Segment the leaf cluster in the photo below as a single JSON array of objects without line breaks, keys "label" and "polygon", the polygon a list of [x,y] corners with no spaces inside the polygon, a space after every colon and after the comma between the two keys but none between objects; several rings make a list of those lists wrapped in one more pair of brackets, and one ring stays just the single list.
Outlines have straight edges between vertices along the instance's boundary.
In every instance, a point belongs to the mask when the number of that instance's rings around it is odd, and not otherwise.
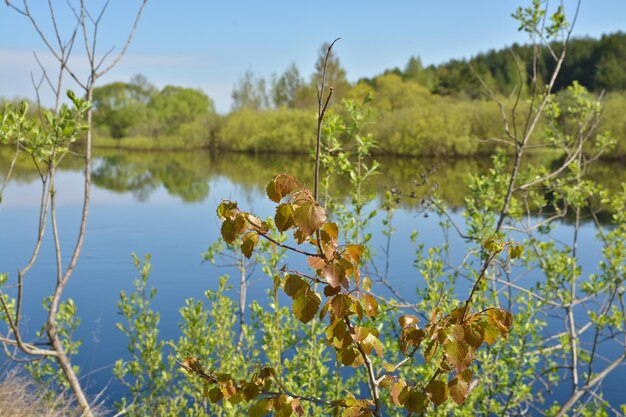
[{"label": "leaf cluster", "polygon": [[[292,301],[292,314],[304,324],[317,317],[326,322],[324,333],[326,344],[335,350],[337,361],[344,366],[365,369],[370,376],[370,399],[357,399],[351,392],[343,399],[328,401],[327,405],[337,416],[379,416],[379,389],[387,391],[392,403],[412,413],[419,413],[430,404],[441,405],[450,397],[459,405],[467,398],[473,373],[469,368],[476,357],[476,350],[485,342],[492,345],[499,337],[506,339],[513,322],[511,314],[497,307],[474,313],[469,310],[469,301],[446,315],[438,308],[431,310],[429,323],[420,329],[417,316],[401,316],[399,322],[401,330],[396,344],[404,359],[395,365],[386,362],[382,337],[376,322],[380,310],[377,296],[371,292],[371,283],[360,275],[365,247],[357,244],[340,244],[338,225],[327,220],[326,211],[314,199],[311,192],[290,175],[278,174],[266,186],[267,197],[277,204],[274,221],[262,221],[252,214],[241,211],[235,202],[223,201],[216,211],[222,221],[221,236],[227,244],[241,238],[241,252],[249,259],[261,237],[272,244],[305,256],[312,273],[289,270],[285,265],[274,279],[274,292],[281,288]],[[272,410],[278,415],[301,415],[300,398],[281,389],[274,368],[264,367],[246,380],[236,379],[228,374],[205,371],[197,358],[189,357],[180,363],[183,369],[205,381],[205,395],[213,402],[224,400],[233,403],[256,401],[249,409],[250,416],[262,416]],[[437,363],[437,371],[426,384],[405,380],[395,371],[413,359],[421,346],[425,361]],[[521,256],[521,247],[509,243],[501,244],[494,240],[485,243],[496,254],[509,245],[509,258]],[[292,232],[296,246],[290,246],[269,236],[273,226],[280,233]],[[374,370],[373,362],[383,364],[378,374]]]}]

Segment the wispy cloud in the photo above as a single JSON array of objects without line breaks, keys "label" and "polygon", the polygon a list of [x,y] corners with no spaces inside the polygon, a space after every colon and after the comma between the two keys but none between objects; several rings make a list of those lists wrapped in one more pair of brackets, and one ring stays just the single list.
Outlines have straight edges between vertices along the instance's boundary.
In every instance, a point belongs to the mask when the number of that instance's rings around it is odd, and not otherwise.
[{"label": "wispy cloud", "polygon": [[[125,55],[117,67],[101,80],[100,84],[121,80],[128,80],[133,75],[141,73],[147,76],[150,81],[160,87],[171,84],[202,89],[213,98],[219,111],[227,111],[230,104],[230,92],[233,84],[227,80],[211,79],[212,70],[218,65],[212,58],[205,54],[130,54]],[[0,96],[9,97],[22,97],[35,98],[35,92],[31,77],[37,82],[42,78],[42,72],[34,57],[34,53],[52,78],[57,76],[58,64],[50,51],[32,51],[21,49],[0,49]],[[75,54],[70,58],[69,66],[78,77],[86,78],[89,69],[86,55]],[[51,104],[53,100],[53,92],[44,85],[40,92],[43,105]],[[64,88],[78,89],[75,83],[67,76]],[[115,56],[113,52],[109,59]]]}]

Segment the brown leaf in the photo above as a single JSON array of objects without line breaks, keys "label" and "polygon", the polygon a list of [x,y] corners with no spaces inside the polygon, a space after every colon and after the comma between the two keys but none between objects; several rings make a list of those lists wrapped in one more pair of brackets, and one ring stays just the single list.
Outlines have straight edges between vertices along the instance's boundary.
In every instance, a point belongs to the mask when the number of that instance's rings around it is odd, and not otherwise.
[{"label": "brown leaf", "polygon": [[310,236],[322,226],[326,220],[326,212],[321,206],[311,201],[307,201],[294,210],[294,217],[295,223],[302,232]]},{"label": "brown leaf", "polygon": [[391,395],[393,403],[396,405],[401,405],[400,398],[399,398],[401,393],[405,387],[407,385],[401,380],[397,382],[395,382],[392,386],[391,391]]},{"label": "brown leaf", "polygon": [[376,299],[371,295],[367,294],[364,295],[365,310],[367,315],[372,318],[375,318],[378,312],[378,303]]},{"label": "brown leaf", "polygon": [[340,287],[333,287],[330,285],[325,285],[323,291],[324,295],[327,297],[331,297],[340,293],[341,289]]},{"label": "brown leaf", "polygon": [[439,405],[446,401],[448,397],[448,387],[446,383],[442,381],[438,381],[434,380],[436,381],[432,381],[427,385],[425,390],[428,397],[435,405]]},{"label": "brown leaf", "polygon": [[428,403],[428,398],[420,391],[416,389],[411,389],[406,395],[404,399],[404,407],[410,412],[416,413],[420,413],[427,407]]},{"label": "brown leaf", "polygon": [[321,275],[331,286],[335,287],[339,287],[345,279],[346,275],[345,270],[339,262],[334,261],[323,267],[321,271]]},{"label": "brown leaf", "polygon": [[272,180],[266,187],[266,191],[269,198],[273,201],[279,203],[282,198],[292,193],[292,191],[298,187],[298,183],[294,177],[286,174],[277,174]]},{"label": "brown leaf", "polygon": [[417,325],[419,321],[419,320],[416,316],[412,315],[402,315],[398,320],[400,325],[403,329],[408,327]]},{"label": "brown leaf", "polygon": [[446,355],[447,362],[454,368],[461,372],[467,368],[473,361],[475,357],[475,350],[467,344],[463,342],[448,342],[444,344],[443,348]]},{"label": "brown leaf", "polygon": [[317,256],[310,256],[308,257],[307,258],[307,262],[309,266],[313,269],[317,270],[321,269],[326,265],[326,261],[321,257]]},{"label": "brown leaf", "polygon": [[343,294],[339,294],[334,297],[331,303],[331,308],[336,318],[341,318],[348,315],[352,302],[351,298],[347,295]]},{"label": "brown leaf", "polygon": [[468,396],[469,390],[469,383],[463,380],[458,377],[456,377],[448,382],[448,387],[450,395],[456,404],[462,404]]}]

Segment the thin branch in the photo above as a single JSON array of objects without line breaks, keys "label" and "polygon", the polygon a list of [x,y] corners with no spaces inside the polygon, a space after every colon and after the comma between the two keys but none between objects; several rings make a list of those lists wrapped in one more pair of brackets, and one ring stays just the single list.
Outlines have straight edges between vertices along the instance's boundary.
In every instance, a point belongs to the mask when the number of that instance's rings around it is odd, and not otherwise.
[{"label": "thin branch", "polygon": [[576,390],[564,404],[554,417],[562,417],[566,415],[566,414],[582,396],[593,388],[597,384],[599,383],[614,370],[621,365],[626,358],[626,354],[622,354],[622,355],[613,361],[613,362],[581,388]]},{"label": "thin branch", "polygon": [[[365,363],[366,369],[368,375],[368,379],[370,394],[374,403],[375,410],[374,411],[374,416],[381,417],[381,406],[380,402],[378,386],[372,362],[369,356],[365,351],[360,343],[355,340],[354,339],[354,343],[362,357]],[[352,325],[348,316],[344,317],[347,326],[353,338],[356,336],[354,327]]]},{"label": "thin branch", "polygon": [[315,253],[303,251],[295,247],[293,247],[289,245],[284,244],[272,238],[268,235],[263,233],[259,233],[260,236],[277,245],[285,249],[287,249],[303,255],[315,257],[319,257],[323,259],[324,259],[324,257],[318,253]]}]

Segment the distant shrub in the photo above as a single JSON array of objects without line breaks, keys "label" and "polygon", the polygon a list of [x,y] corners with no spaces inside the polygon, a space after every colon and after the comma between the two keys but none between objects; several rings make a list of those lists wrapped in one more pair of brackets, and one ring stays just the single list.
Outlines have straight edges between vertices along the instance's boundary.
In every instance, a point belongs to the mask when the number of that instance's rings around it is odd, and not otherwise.
[{"label": "distant shrub", "polygon": [[314,147],[315,136],[311,128],[315,122],[315,114],[309,111],[293,109],[279,109],[264,111],[244,110],[233,112],[226,117],[216,139],[216,146],[221,149],[256,153],[275,152],[279,149],[283,153],[298,153],[307,152]]}]

